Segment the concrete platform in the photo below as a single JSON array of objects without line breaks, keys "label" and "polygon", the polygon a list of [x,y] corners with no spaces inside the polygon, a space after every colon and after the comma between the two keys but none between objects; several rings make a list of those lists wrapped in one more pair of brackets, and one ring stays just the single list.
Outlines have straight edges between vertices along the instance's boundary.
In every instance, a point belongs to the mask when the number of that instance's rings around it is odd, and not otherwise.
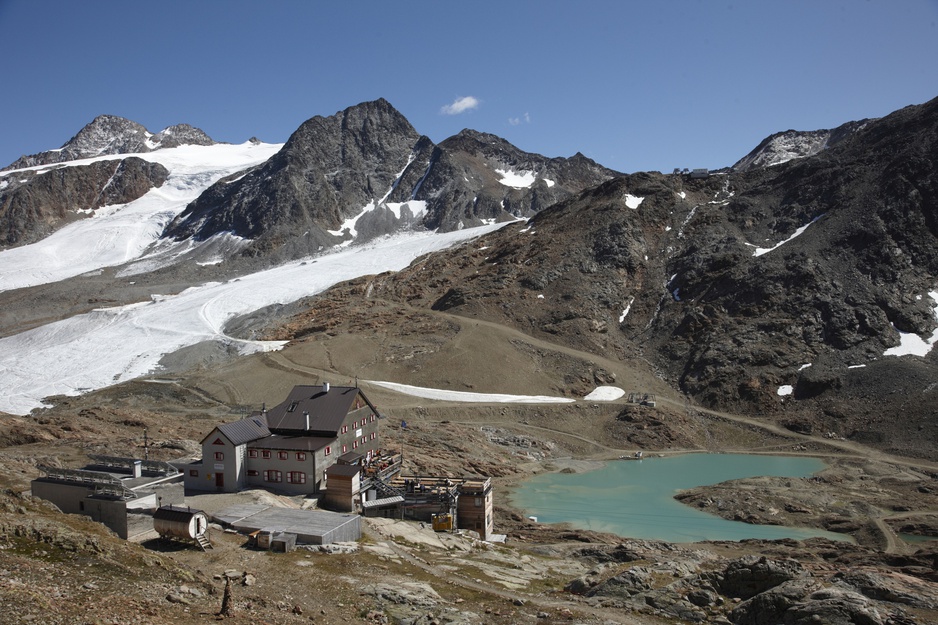
[{"label": "concrete platform", "polygon": [[245,533],[250,533],[260,530],[267,530],[295,534],[299,544],[325,545],[334,542],[347,542],[356,541],[361,538],[361,519],[358,515],[333,513],[319,510],[305,510],[266,506],[258,504],[241,504],[226,508],[211,516],[217,521],[227,524]]},{"label": "concrete platform", "polygon": [[226,507],[210,516],[217,522],[228,525],[232,525],[254,515],[267,510],[270,506],[263,504],[238,504]]}]

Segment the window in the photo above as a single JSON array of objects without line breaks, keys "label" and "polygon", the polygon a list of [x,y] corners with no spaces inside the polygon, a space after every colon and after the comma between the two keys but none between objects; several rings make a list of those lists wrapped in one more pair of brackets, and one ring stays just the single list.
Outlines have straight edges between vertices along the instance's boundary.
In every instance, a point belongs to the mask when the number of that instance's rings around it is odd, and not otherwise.
[{"label": "window", "polygon": [[362,436],[360,440],[360,441],[362,445],[366,444],[367,438],[366,436]]},{"label": "window", "polygon": [[270,459],[271,457],[271,451],[267,450],[263,450],[262,453],[262,458],[265,459]]},{"label": "window", "polygon": [[214,457],[216,461],[220,461],[224,460],[224,453],[222,452],[214,452]]},{"label": "window", "polygon": [[370,418],[370,421],[373,422],[376,420],[376,415],[372,414]]},{"label": "window", "polygon": [[352,425],[352,429],[357,429],[359,425],[359,423],[358,421],[354,421]]},{"label": "window", "polygon": [[306,453],[304,452],[297,452],[296,455],[296,460],[299,461],[305,461],[306,459]]},{"label": "window", "polygon": [[257,458],[258,454],[257,450],[253,449],[252,449],[248,451],[248,454],[249,458]]},{"label": "window", "polygon": [[258,471],[256,470],[249,470],[251,469],[247,470],[247,476],[251,477],[255,477],[258,476]]},{"label": "window", "polygon": [[346,445],[342,445],[342,452],[343,454],[347,452],[348,450],[348,446]]},{"label": "window", "polygon": [[326,446],[324,451],[324,455],[326,456],[331,455],[331,446]]},{"label": "window", "polygon": [[293,484],[306,484],[306,473],[297,471],[287,472],[287,482]]},{"label": "window", "polygon": [[287,412],[291,413],[294,412],[299,402],[297,401],[293,401],[289,407],[287,411]]},{"label": "window", "polygon": [[376,432],[372,432],[370,436],[371,440],[375,440],[377,435],[377,433]]},{"label": "window", "polygon": [[348,425],[343,425],[341,429],[341,433],[344,434],[348,432]]},{"label": "window", "polygon": [[275,470],[264,470],[264,481],[269,482],[278,483],[282,481],[282,475],[281,471]]},{"label": "window", "polygon": [[357,440],[353,442],[353,449],[356,449],[358,446],[358,442]]},{"label": "window", "polygon": [[474,501],[474,502],[475,507],[481,507],[482,505],[482,501],[483,501],[481,497],[476,497]]},{"label": "window", "polygon": [[278,458],[281,460],[287,460],[289,457],[289,453],[285,451],[282,451],[278,452]]},{"label": "window", "polygon": [[189,471],[190,478],[191,477],[198,477],[199,475],[199,471],[195,469],[193,469]]}]

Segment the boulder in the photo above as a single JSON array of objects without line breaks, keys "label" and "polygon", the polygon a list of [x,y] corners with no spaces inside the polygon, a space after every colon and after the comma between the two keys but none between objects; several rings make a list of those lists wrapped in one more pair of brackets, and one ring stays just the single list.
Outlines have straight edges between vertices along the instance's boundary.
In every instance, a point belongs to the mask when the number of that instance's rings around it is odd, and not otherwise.
[{"label": "boulder", "polygon": [[716,587],[727,596],[747,599],[789,581],[807,577],[807,573],[798,561],[792,560],[776,561],[770,560],[763,556],[749,556],[731,562],[722,573],[715,575],[713,581]]}]

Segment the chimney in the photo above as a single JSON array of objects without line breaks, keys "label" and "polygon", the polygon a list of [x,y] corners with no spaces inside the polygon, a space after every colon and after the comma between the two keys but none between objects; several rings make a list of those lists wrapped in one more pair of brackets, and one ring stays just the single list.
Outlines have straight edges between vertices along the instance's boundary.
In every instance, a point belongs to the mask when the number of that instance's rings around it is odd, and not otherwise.
[{"label": "chimney", "polygon": [[310,422],[309,413],[308,411],[304,411],[305,425],[305,430],[308,431],[310,430]]},{"label": "chimney", "polygon": [[139,460],[133,460],[133,478],[140,478],[142,475],[142,462]]},{"label": "chimney", "polygon": [[329,382],[323,382],[322,389],[324,393],[328,393],[330,389],[330,385]]}]

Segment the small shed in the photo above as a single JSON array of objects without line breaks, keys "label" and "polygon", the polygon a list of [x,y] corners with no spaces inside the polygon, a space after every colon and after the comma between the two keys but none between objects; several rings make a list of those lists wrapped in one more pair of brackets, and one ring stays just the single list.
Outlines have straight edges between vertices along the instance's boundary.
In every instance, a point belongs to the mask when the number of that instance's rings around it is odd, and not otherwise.
[{"label": "small shed", "polygon": [[286,553],[296,550],[297,534],[281,532],[273,536],[270,543],[270,550],[276,552],[281,552]]},{"label": "small shed", "polygon": [[361,491],[360,466],[356,464],[336,464],[326,470],[326,491],[323,497],[323,503],[328,507],[334,510],[344,512],[350,512],[354,510],[354,498]]},{"label": "small shed", "polygon": [[188,507],[170,505],[158,508],[153,515],[154,530],[163,538],[168,537],[195,540],[200,536],[204,535],[208,527],[208,517],[203,511],[192,509]]}]

